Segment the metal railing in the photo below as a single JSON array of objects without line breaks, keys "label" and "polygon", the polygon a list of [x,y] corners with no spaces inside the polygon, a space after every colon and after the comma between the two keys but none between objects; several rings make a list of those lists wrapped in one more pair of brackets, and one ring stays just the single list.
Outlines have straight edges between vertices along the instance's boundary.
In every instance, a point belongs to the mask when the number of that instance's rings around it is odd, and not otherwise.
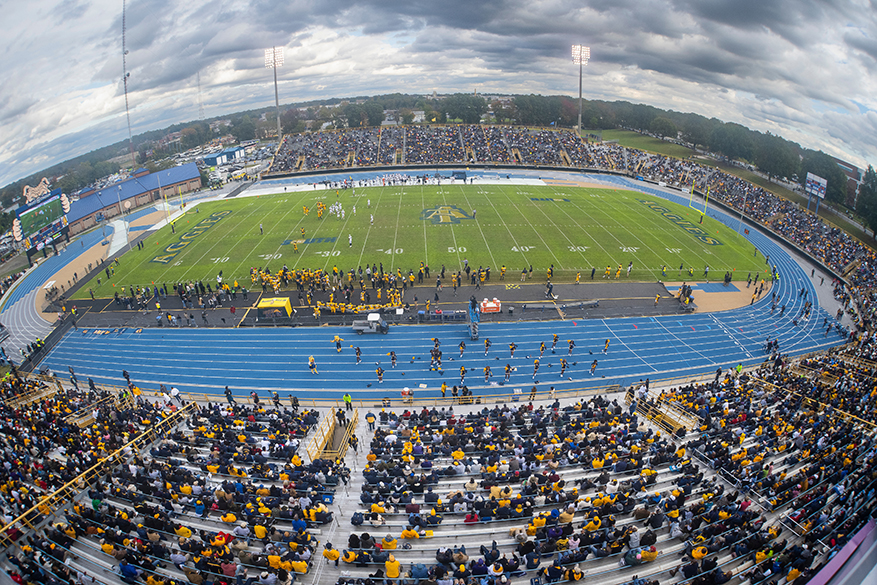
[{"label": "metal railing", "polygon": [[38,503],[7,524],[0,528],[0,547],[7,548],[15,542],[9,533],[14,528],[22,527],[33,530],[48,516],[53,516],[63,508],[100,476],[110,471],[125,460],[132,454],[138,452],[144,447],[166,433],[198,407],[195,403],[190,403],[153,425],[128,443],[100,460],[94,465],[53,492],[40,499]]},{"label": "metal railing", "polygon": [[[319,457],[322,459],[343,460],[350,445],[350,440],[357,426],[359,413],[358,409],[354,409],[352,417],[346,427],[340,443],[337,449],[324,449]],[[337,425],[335,425],[336,429],[337,432]]]},{"label": "metal railing", "polygon": [[327,415],[322,418],[314,430],[314,436],[306,448],[307,453],[312,461],[320,459],[328,444],[332,439],[337,422],[334,406]]},{"label": "metal railing", "polygon": [[100,408],[104,406],[110,406],[118,411],[135,407],[134,399],[131,393],[127,392],[114,392],[107,396],[88,406],[82,408],[64,417],[65,422],[69,422],[83,428],[91,424],[95,421],[94,413]]},{"label": "metal railing", "polygon": [[7,399],[3,402],[11,408],[16,409],[24,407],[41,400],[52,397],[59,391],[57,387],[48,386],[50,387],[38,387],[16,396]]}]

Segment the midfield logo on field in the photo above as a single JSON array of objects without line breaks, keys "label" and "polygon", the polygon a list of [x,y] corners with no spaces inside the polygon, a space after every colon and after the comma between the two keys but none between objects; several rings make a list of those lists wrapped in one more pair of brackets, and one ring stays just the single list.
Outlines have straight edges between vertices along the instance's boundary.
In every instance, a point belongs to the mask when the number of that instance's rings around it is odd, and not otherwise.
[{"label": "midfield logo on field", "polygon": [[434,224],[456,224],[465,219],[472,219],[472,216],[465,211],[454,205],[442,205],[432,208],[423,210],[421,214],[421,220],[430,221]]}]

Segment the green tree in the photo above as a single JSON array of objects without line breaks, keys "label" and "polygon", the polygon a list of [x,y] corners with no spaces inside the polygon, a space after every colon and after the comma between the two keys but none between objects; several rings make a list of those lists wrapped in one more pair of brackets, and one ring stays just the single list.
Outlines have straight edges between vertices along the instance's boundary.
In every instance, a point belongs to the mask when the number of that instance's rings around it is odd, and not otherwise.
[{"label": "green tree", "polygon": [[256,126],[249,116],[245,115],[232,126],[231,133],[239,142],[255,139]]},{"label": "green tree", "polygon": [[517,113],[516,120],[518,124],[525,125],[542,125],[546,124],[549,117],[545,101],[542,96],[532,95],[518,96],[514,98],[514,108]]},{"label": "green tree", "polygon": [[490,106],[490,110],[493,111],[495,119],[499,123],[510,123],[515,118],[516,114],[515,108],[513,102],[505,103],[495,99]]},{"label": "green tree", "polygon": [[749,130],[741,125],[732,123],[727,123],[716,126],[712,131],[709,142],[709,146],[712,151],[723,155],[732,160],[736,159],[751,160],[752,156],[753,146]]},{"label": "green tree", "polygon": [[659,115],[658,117],[654,118],[649,125],[649,132],[661,138],[668,137],[676,138],[678,130],[676,126],[672,121],[667,118]]},{"label": "green tree", "polygon": [[181,131],[181,141],[183,149],[188,149],[193,148],[201,144],[197,129],[188,126]]},{"label": "green tree", "polygon": [[400,112],[402,123],[404,125],[409,125],[413,123],[414,119],[414,114],[411,109],[406,108],[402,108]]},{"label": "green tree", "polygon": [[292,134],[304,132],[305,125],[297,108],[289,108],[281,114],[281,127],[284,134]]},{"label": "green tree", "polygon": [[683,139],[693,144],[695,150],[699,144],[701,146],[706,146],[709,140],[712,129],[712,121],[702,116],[694,114],[685,117],[682,127],[682,133]]},{"label": "green tree", "polygon": [[869,165],[859,189],[856,211],[864,220],[866,227],[870,228],[874,234],[877,234],[877,173],[872,166]]},{"label": "green tree", "polygon": [[362,105],[354,103],[348,103],[342,107],[343,115],[346,121],[348,127],[354,128],[368,125],[368,120],[367,115]]},{"label": "green tree", "polygon": [[380,126],[384,118],[384,106],[380,102],[371,100],[362,105],[363,111],[366,117],[366,121],[368,126],[376,127]]},{"label": "green tree", "polygon": [[483,97],[469,94],[455,94],[447,96],[441,105],[448,116],[452,119],[460,119],[463,123],[470,124],[476,124],[480,122],[481,116],[487,111],[487,103]]},{"label": "green tree", "polygon": [[775,177],[791,177],[797,169],[798,161],[797,154],[792,143],[772,134],[763,134],[757,133],[754,152],[754,161],[760,170],[768,174],[768,178]]}]

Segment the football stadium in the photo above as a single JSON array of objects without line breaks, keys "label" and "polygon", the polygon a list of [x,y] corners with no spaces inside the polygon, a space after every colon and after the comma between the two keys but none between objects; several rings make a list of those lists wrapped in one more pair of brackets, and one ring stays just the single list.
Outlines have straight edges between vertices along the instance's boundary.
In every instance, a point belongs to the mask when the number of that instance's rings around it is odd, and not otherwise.
[{"label": "football stadium", "polygon": [[[877,172],[865,161],[877,151],[873,84],[875,23],[856,5],[766,7],[703,2],[603,6],[598,2],[506,3],[163,3],[123,0],[121,15],[104,4],[36,0],[32,10],[5,10],[10,35],[0,96],[1,237],[0,272],[0,585],[841,585],[877,582],[877,351],[872,324],[876,285]],[[578,72],[578,101],[567,96]]]},{"label": "football stadium", "polygon": [[[872,348],[855,308],[870,285],[872,252],[845,234],[752,184],[692,162],[581,140],[564,130],[517,129],[483,144],[470,137],[499,130],[458,126],[419,129],[465,147],[402,151],[403,166],[381,164],[382,131],[333,157],[306,141],[345,143],[345,131],[285,138],[266,177],[233,190],[190,193],[175,206],[153,201],[127,214],[123,229],[85,231],[10,287],[4,298],[4,322],[15,333],[48,297],[60,322],[18,365],[4,400],[7,455],[3,536],[9,571],[28,582],[172,583],[463,583],[468,582],[761,583],[838,577],[842,567],[870,550],[874,488]],[[92,209],[84,198],[71,206],[70,224]],[[47,293],[49,279],[62,295]]]}]

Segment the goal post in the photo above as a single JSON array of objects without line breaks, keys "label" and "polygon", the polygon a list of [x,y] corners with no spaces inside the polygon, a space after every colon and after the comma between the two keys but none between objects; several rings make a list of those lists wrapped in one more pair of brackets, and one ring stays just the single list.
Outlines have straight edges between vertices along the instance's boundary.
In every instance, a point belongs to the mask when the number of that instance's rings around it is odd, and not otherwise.
[{"label": "goal post", "polygon": [[703,197],[702,209],[700,203],[695,196],[695,185],[693,182],[689,194],[688,206],[693,209],[704,215],[706,214],[708,206],[709,194],[709,186],[707,186],[704,198]]}]

